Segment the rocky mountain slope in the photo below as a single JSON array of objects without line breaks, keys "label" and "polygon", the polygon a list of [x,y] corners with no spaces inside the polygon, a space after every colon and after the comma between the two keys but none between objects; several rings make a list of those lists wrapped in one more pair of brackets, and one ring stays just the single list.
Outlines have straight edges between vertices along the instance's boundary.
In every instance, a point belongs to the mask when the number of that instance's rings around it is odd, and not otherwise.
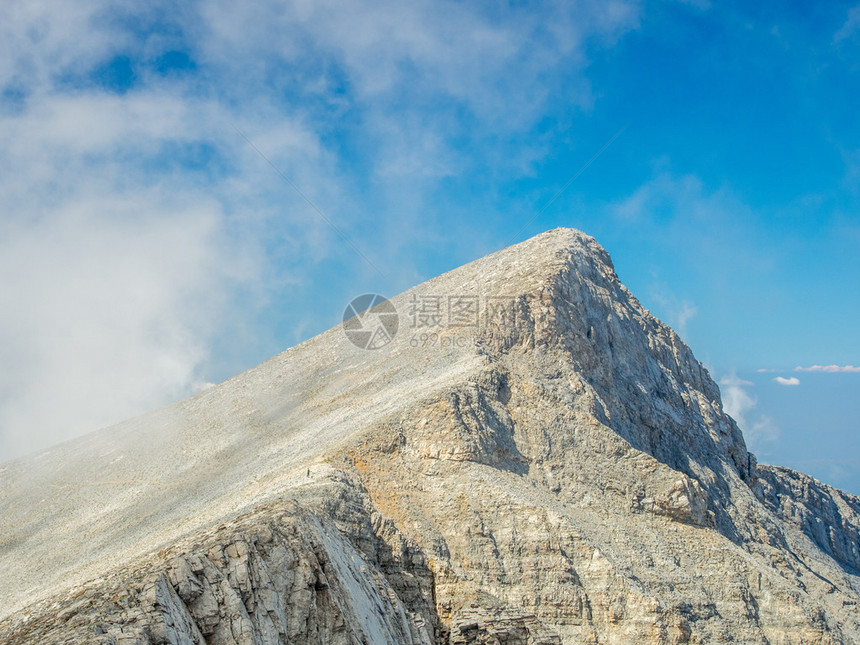
[{"label": "rocky mountain slope", "polygon": [[559,228],[440,276],[393,299],[401,324],[393,341],[376,350],[359,349],[337,327],[191,399],[32,457],[0,465],[0,637],[3,643],[203,644],[321,643],[498,643],[860,643],[860,500],[788,469],[757,465],[736,424],[722,409],[718,387],[675,333],[647,312],[619,281],[607,253],[590,236]]}]

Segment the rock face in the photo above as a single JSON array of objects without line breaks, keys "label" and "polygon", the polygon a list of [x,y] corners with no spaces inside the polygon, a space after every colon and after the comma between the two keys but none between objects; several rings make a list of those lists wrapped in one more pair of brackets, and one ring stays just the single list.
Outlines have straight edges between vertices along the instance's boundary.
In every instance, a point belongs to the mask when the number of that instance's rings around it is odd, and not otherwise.
[{"label": "rock face", "polygon": [[560,228],[438,277],[393,299],[402,323],[394,341],[378,350],[359,350],[336,328],[187,401],[29,458],[0,466],[0,641],[7,643],[203,644],[324,643],[504,644],[655,643],[860,643],[860,499],[783,468],[757,465],[734,421],[722,410],[719,389],[674,332],[650,315],[620,283],[607,254],[590,236]]}]

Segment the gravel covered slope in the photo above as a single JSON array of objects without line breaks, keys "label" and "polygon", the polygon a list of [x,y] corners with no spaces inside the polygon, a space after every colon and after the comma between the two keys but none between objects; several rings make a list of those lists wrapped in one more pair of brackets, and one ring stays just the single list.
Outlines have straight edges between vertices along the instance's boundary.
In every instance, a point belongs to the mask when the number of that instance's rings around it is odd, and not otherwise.
[{"label": "gravel covered slope", "polygon": [[[392,343],[373,351],[357,349],[337,327],[187,401],[0,468],[0,614],[5,642],[196,643],[678,643],[682,642],[845,643],[860,642],[857,499],[786,469],[758,467],[734,421],[723,412],[718,387],[674,332],[650,315],[618,281],[608,255],[591,237],[559,228],[440,276],[395,298],[401,328]],[[478,318],[469,320],[467,302],[476,303]]]}]

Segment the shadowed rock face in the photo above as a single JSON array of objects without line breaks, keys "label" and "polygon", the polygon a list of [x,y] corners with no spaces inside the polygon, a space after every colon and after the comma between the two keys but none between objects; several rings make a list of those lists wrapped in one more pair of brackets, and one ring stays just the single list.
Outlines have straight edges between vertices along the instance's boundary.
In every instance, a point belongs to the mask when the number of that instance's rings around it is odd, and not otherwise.
[{"label": "shadowed rock face", "polygon": [[[735,422],[723,412],[718,388],[674,332],[650,315],[618,281],[608,255],[591,237],[559,228],[440,276],[393,299],[402,323],[395,341],[376,351],[358,350],[336,328],[191,399],[33,457],[0,466],[0,565],[7,574],[0,586],[0,641],[15,643],[645,643],[851,643],[860,641],[859,499],[787,469],[756,465]],[[453,326],[448,305],[467,299],[480,307],[474,324]],[[441,314],[438,327],[419,327],[422,312]]]}]

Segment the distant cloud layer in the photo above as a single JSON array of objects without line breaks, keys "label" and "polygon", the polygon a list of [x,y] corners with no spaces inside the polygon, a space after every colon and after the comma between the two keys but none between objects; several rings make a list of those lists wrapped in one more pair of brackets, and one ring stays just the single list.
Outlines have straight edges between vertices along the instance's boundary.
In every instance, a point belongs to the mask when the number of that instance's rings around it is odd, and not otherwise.
[{"label": "distant cloud layer", "polygon": [[852,365],[847,365],[841,366],[833,364],[834,365],[814,365],[806,367],[798,366],[793,370],[797,372],[812,372],[835,373],[860,373],[860,367],[856,367]]}]

